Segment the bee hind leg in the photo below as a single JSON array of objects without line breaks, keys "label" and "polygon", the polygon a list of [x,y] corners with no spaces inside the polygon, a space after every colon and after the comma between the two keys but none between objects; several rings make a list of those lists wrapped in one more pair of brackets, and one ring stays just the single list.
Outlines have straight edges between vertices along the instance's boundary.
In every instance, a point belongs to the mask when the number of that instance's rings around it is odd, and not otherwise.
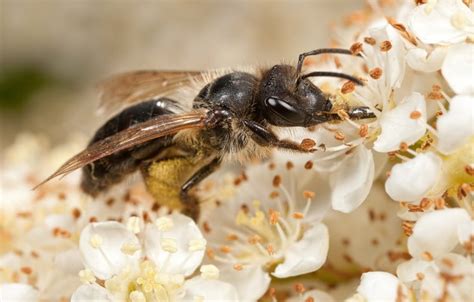
[{"label": "bee hind leg", "polygon": [[199,217],[200,209],[198,198],[193,194],[192,195],[191,189],[197,185],[219,167],[220,163],[219,159],[215,158],[209,163],[202,167],[195,173],[181,186],[180,197],[183,204],[183,208],[182,212],[186,215],[197,221]]}]

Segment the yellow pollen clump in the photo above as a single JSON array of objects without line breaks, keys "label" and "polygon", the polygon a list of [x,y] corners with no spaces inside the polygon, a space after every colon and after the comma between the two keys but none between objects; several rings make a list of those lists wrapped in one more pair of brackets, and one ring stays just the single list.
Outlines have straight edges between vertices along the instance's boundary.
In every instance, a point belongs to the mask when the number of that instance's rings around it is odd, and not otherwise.
[{"label": "yellow pollen clump", "polygon": [[456,12],[451,18],[451,24],[456,28],[461,30],[465,28],[467,19],[463,12]]},{"label": "yellow pollen clump", "polygon": [[156,218],[155,224],[161,232],[162,231],[169,231],[173,226],[174,225],[172,220],[168,217],[161,217],[157,219]]},{"label": "yellow pollen clump", "polygon": [[134,234],[138,234],[141,230],[140,223],[140,219],[134,215],[127,220],[127,229],[134,233]]},{"label": "yellow pollen clump", "polygon": [[201,277],[204,279],[210,280],[213,279],[218,279],[219,277],[219,269],[215,266],[211,264],[212,265],[203,265],[200,267]]},{"label": "yellow pollen clump", "polygon": [[131,242],[129,243],[124,243],[121,248],[121,252],[127,255],[128,255],[132,256],[135,252],[141,249],[141,246],[138,244]]},{"label": "yellow pollen clump", "polygon": [[197,238],[189,241],[189,245],[188,250],[191,252],[197,251],[201,251],[205,249],[206,247],[207,241],[203,238]]},{"label": "yellow pollen clump", "polygon": [[161,241],[161,248],[165,251],[169,253],[175,253],[177,250],[177,243],[175,239],[171,238],[162,238]]},{"label": "yellow pollen clump", "polygon": [[337,111],[338,116],[342,119],[340,120],[346,120],[350,119],[350,116],[349,115],[345,110],[341,109]]},{"label": "yellow pollen clump", "polygon": [[80,281],[85,284],[93,283],[97,280],[96,279],[93,273],[90,269],[85,269],[80,271],[79,270],[78,276],[79,274]]},{"label": "yellow pollen clump", "polygon": [[95,233],[92,237],[91,235],[90,244],[93,248],[98,248],[102,245],[103,241],[103,239],[100,235],[96,234]]},{"label": "yellow pollen clump", "polygon": [[146,298],[144,294],[141,292],[137,291],[133,291],[129,294],[129,298],[131,302],[146,302]]}]

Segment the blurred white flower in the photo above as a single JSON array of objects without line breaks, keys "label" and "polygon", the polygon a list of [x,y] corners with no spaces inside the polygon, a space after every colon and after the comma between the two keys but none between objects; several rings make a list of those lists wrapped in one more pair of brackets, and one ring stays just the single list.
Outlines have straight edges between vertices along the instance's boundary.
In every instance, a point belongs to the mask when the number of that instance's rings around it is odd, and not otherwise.
[{"label": "blurred white flower", "polygon": [[[85,299],[102,299],[108,301],[170,301],[192,299],[206,299],[210,298],[236,300],[237,295],[232,285],[216,280],[219,276],[217,268],[201,266],[201,273],[200,277],[189,278],[201,263],[206,246],[206,242],[196,224],[189,218],[180,214],[175,214],[168,216],[164,216],[157,219],[154,224],[144,223],[136,217],[129,218],[126,226],[117,222],[105,222],[91,223],[82,231],[80,239],[80,248],[85,268],[79,275],[84,284],[73,294],[72,301],[81,301]],[[104,282],[96,282],[97,278]]]},{"label": "blurred white flower", "polygon": [[30,285],[18,283],[8,283],[4,284],[0,284],[0,300],[3,302],[20,302],[18,301],[27,302],[35,302],[39,300],[39,292]]},{"label": "blurred white flower", "polygon": [[[437,125],[439,140],[437,146],[439,150],[445,154],[450,154],[467,142],[469,138],[474,137],[474,96],[457,95],[450,101],[450,107],[448,112],[438,118]],[[469,127],[470,124],[473,127]]]},{"label": "blurred white flower", "polygon": [[351,302],[382,302],[380,301],[388,302],[409,301],[408,290],[405,285],[398,280],[396,276],[385,272],[370,272],[362,274],[360,285],[357,289],[357,294],[346,301]]},{"label": "blurred white flower", "polygon": [[[472,248],[474,240],[473,220],[464,209],[446,209],[423,214],[418,220],[413,229],[413,233],[408,240],[408,251],[413,258],[399,266],[397,272],[400,280],[408,284],[418,283],[419,296],[424,299],[439,299],[443,296],[458,301],[466,301],[472,298],[472,285],[474,281],[474,267],[469,258],[472,253]],[[460,247],[465,250],[467,257],[453,253],[456,247]]]},{"label": "blurred white flower", "polygon": [[427,44],[439,44],[443,45],[454,44],[461,42],[473,37],[474,33],[474,14],[468,6],[461,0],[430,0],[425,3],[414,8],[408,19],[408,25],[418,39]]}]

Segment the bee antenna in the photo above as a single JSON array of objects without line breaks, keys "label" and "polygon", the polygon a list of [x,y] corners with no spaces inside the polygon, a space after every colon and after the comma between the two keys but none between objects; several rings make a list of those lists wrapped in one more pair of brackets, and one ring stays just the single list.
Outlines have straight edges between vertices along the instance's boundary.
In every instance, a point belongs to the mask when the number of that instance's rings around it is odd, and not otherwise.
[{"label": "bee antenna", "polygon": [[355,54],[349,50],[348,49],[334,48],[321,48],[323,49],[318,49],[303,53],[299,55],[296,70],[297,79],[296,80],[296,87],[297,87],[301,79],[301,72],[305,58],[309,56],[311,56],[323,54],[341,54],[352,55],[360,57],[362,56],[359,54]]},{"label": "bee antenna", "polygon": [[363,86],[364,84],[361,80],[355,77],[351,76],[347,74],[335,72],[330,72],[317,71],[302,75],[300,78],[303,79],[310,77],[334,77],[346,79],[358,85]]}]

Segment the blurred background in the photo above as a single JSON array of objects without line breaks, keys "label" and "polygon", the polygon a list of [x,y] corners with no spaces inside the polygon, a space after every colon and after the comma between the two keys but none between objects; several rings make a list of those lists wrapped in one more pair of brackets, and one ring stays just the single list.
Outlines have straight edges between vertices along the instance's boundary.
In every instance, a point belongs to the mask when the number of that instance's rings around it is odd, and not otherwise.
[{"label": "blurred background", "polygon": [[90,136],[105,119],[96,114],[97,96],[94,86],[99,80],[114,73],[137,69],[181,69],[194,70],[254,64],[271,64],[283,61],[295,62],[299,53],[329,45],[329,25],[341,21],[344,15],[363,6],[363,0],[248,1],[242,0],[225,1],[221,0],[180,1],[122,0],[0,0],[0,148],[8,146],[17,134],[25,131],[44,134],[55,143],[67,139],[68,135],[80,133]]}]

